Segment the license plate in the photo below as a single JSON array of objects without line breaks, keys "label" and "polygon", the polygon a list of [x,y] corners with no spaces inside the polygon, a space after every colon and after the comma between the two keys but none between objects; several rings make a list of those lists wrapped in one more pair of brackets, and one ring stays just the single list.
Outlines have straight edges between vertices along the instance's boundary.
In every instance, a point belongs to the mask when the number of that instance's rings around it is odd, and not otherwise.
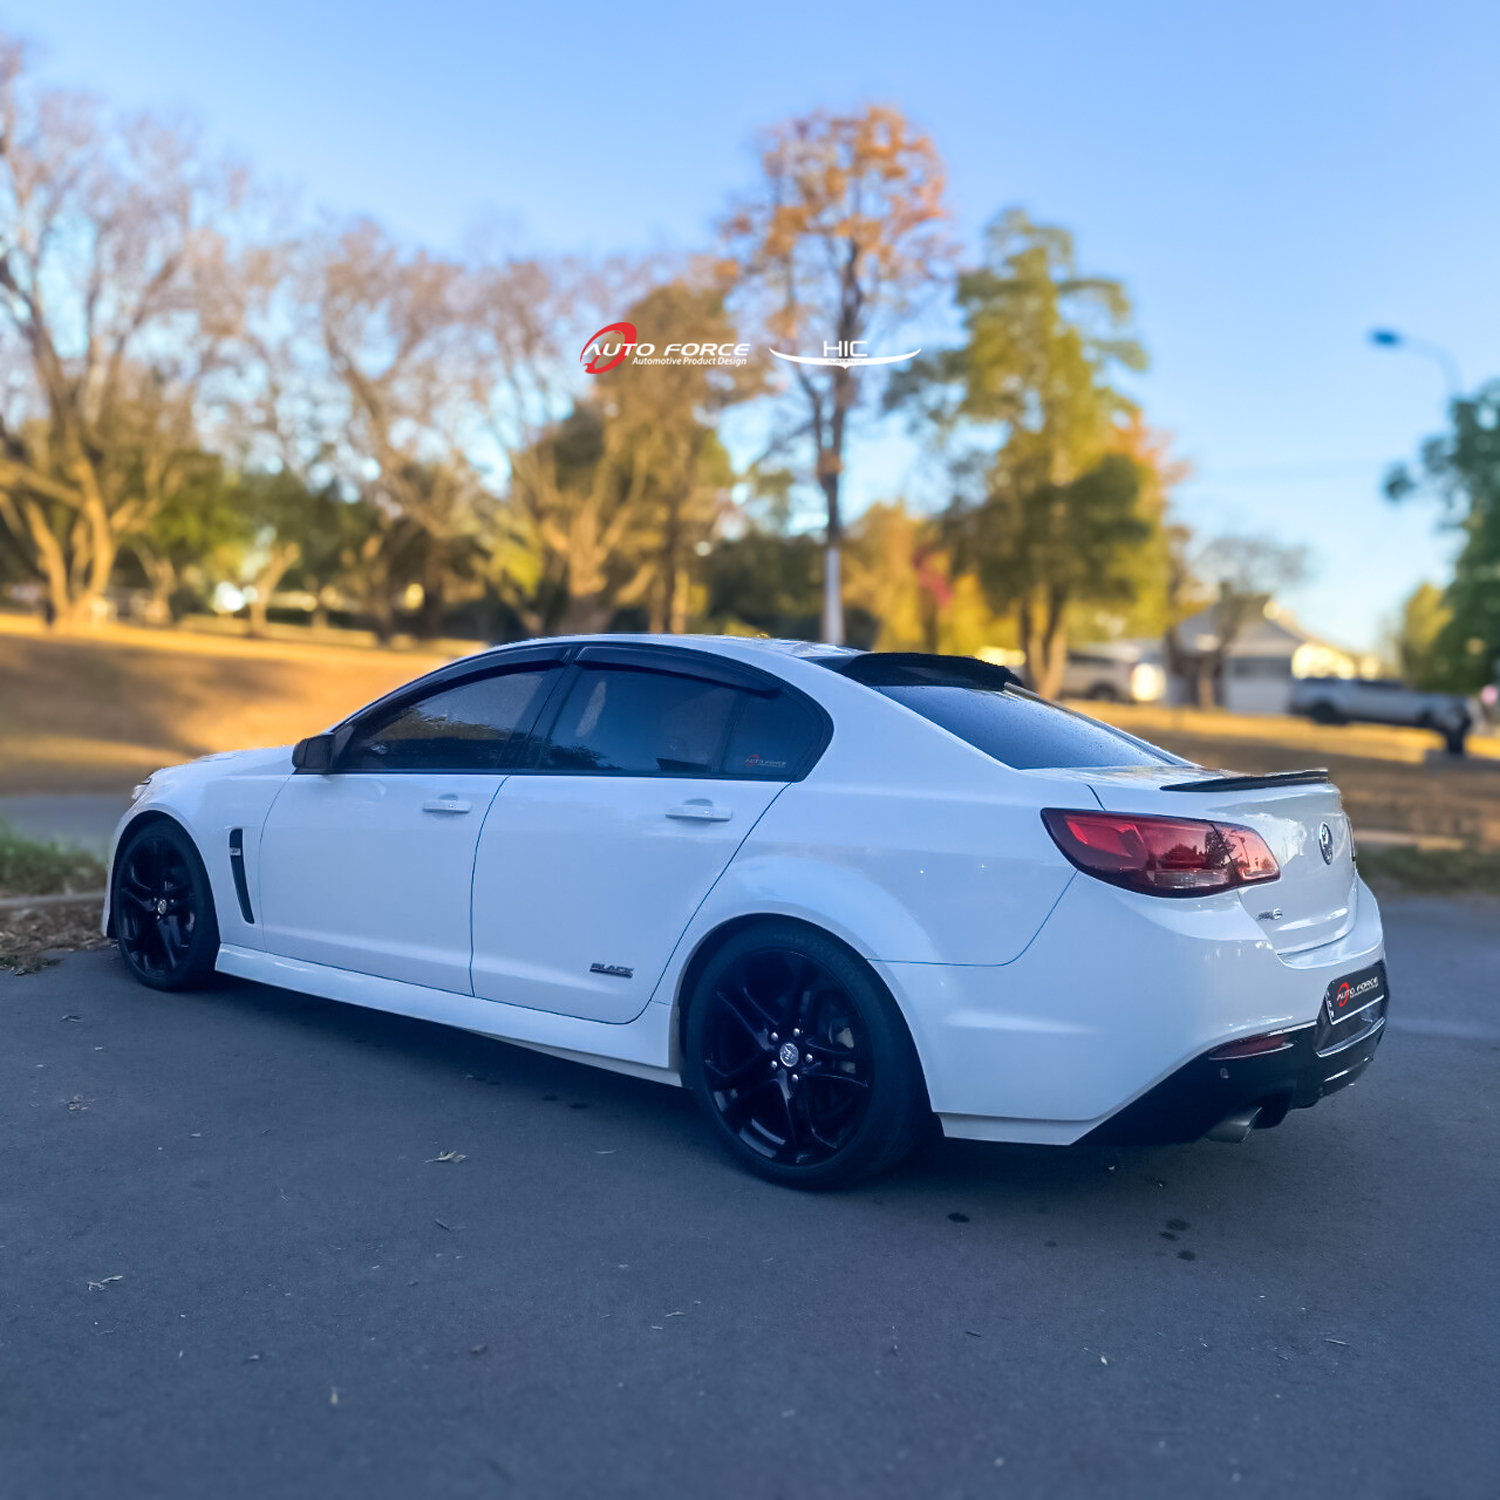
[{"label": "license plate", "polygon": [[1339,1050],[1375,1030],[1385,1015],[1388,999],[1388,986],[1384,962],[1334,980],[1328,987],[1315,1035],[1315,1049],[1320,1056]]},{"label": "license plate", "polygon": [[1329,1025],[1337,1026],[1366,1011],[1372,1006],[1385,1001],[1387,997],[1386,973],[1382,962],[1369,968],[1330,983],[1325,999],[1325,1007]]}]

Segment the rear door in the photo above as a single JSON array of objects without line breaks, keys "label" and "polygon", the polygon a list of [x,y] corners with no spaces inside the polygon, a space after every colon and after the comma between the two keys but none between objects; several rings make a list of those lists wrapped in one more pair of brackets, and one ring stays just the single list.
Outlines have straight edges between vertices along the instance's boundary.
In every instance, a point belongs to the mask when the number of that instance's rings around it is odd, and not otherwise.
[{"label": "rear door", "polygon": [[266,945],[271,953],[461,993],[470,993],[470,892],[477,839],[510,757],[516,754],[562,667],[557,654],[484,670],[376,706],[350,726],[330,774],[296,773],[281,788],[261,832],[261,897]]},{"label": "rear door", "polygon": [[476,996],[599,1021],[626,1022],[643,1011],[683,930],[757,820],[818,747],[824,729],[816,711],[791,690],[703,654],[593,647],[585,649],[557,695],[561,705],[531,767],[510,776],[493,803],[478,846],[473,885],[473,989]]}]

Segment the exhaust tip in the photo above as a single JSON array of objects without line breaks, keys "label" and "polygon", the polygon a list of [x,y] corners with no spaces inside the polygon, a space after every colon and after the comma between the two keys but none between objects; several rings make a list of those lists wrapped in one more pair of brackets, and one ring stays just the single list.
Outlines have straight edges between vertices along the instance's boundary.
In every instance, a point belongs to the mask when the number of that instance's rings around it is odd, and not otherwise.
[{"label": "exhaust tip", "polygon": [[1231,1114],[1223,1118],[1207,1132],[1207,1139],[1228,1143],[1242,1143],[1250,1134],[1263,1111],[1263,1106],[1257,1105]]}]

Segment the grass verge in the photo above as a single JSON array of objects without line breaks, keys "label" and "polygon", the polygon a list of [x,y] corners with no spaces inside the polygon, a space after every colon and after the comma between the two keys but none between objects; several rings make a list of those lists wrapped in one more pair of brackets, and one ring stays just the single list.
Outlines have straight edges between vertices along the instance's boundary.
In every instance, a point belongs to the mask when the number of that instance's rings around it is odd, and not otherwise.
[{"label": "grass verge", "polygon": [[91,853],[54,842],[43,843],[24,838],[0,822],[0,895],[39,895],[104,889],[106,871],[103,862]]},{"label": "grass verge", "polygon": [[[90,903],[0,910],[0,969],[22,974],[37,972],[54,961],[45,956],[50,951],[94,948],[107,945],[99,930],[101,905]],[[21,837],[0,822],[0,897],[37,896],[103,889],[106,876],[104,863],[88,852],[53,842],[43,843]]]},{"label": "grass verge", "polygon": [[1378,891],[1419,893],[1445,895],[1483,894],[1500,895],[1500,850],[1458,849],[1421,849],[1410,845],[1382,848],[1361,848],[1358,854],[1359,869],[1366,881]]}]

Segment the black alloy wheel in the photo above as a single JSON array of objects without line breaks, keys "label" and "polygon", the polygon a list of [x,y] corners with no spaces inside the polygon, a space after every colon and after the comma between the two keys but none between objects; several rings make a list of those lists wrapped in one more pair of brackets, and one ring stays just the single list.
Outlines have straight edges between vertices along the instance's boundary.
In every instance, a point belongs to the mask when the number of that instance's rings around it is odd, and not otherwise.
[{"label": "black alloy wheel", "polygon": [[807,1188],[838,1188],[888,1169],[906,1155],[929,1116],[918,1063],[905,1024],[884,987],[857,957],[826,935],[794,922],[771,922],[733,937],[710,963],[691,997],[685,1036],[685,1072],[719,1139],[744,1166],[776,1183]]},{"label": "black alloy wheel", "polygon": [[210,886],[201,860],[189,836],[174,822],[159,818],[127,836],[115,859],[111,911],[119,951],[136,979],[150,987],[169,991],[200,987],[212,979],[219,946],[219,935]]}]

